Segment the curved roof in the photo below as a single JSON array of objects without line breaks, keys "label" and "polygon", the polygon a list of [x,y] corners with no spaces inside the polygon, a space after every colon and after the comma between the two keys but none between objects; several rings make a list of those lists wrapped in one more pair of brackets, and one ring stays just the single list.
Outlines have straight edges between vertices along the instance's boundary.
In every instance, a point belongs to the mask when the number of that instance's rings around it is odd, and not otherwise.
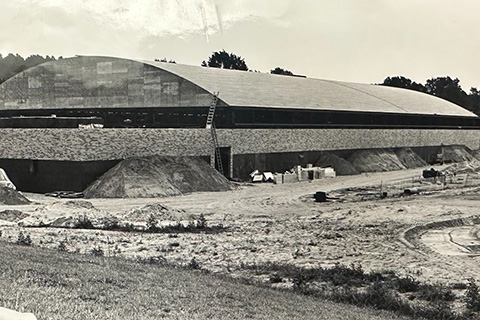
[{"label": "curved roof", "polygon": [[75,108],[87,108],[118,107],[122,108],[183,106],[187,107],[208,106],[211,100],[211,93],[219,92],[220,101],[231,107],[259,107],[369,112],[424,115],[435,115],[473,117],[478,117],[464,108],[437,97],[415,91],[376,85],[353,83],[251,72],[167,63],[97,56],[80,56],[66,59],[48,62],[26,70],[6,81],[0,85],[0,109]]},{"label": "curved roof", "polygon": [[267,107],[330,110],[349,111],[376,112],[440,115],[476,117],[473,113],[461,107],[446,100],[427,94],[410,90],[377,85],[353,83],[289,76],[215,68],[193,66],[169,63],[141,61],[146,64],[152,65],[175,74],[190,81],[211,92],[219,92],[219,97],[227,104],[233,106]]}]

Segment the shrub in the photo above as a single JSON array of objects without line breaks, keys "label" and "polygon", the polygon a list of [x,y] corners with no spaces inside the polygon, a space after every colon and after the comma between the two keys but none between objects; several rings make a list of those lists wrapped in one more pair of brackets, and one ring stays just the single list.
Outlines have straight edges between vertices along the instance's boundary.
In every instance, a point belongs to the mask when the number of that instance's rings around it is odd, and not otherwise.
[{"label": "shrub", "polygon": [[29,234],[25,235],[24,234],[21,230],[18,235],[18,237],[16,243],[17,245],[30,246],[32,245],[32,241],[30,236]]},{"label": "shrub", "polygon": [[67,242],[66,239],[61,241],[60,241],[58,245],[58,250],[64,252],[68,251],[67,250],[66,243]]},{"label": "shrub", "polygon": [[147,231],[152,232],[156,232],[158,229],[157,225],[158,223],[157,218],[152,214],[151,214],[148,219],[146,224],[147,230]]},{"label": "shrub", "polygon": [[420,283],[416,280],[411,277],[412,276],[408,276],[406,277],[398,277],[396,281],[397,289],[398,291],[402,293],[411,292],[418,292]]},{"label": "shrub", "polygon": [[81,229],[94,229],[93,223],[92,222],[89,218],[84,215],[82,218],[77,219],[77,220],[74,225],[74,228]]},{"label": "shrub", "polygon": [[200,265],[199,264],[196,260],[195,258],[192,258],[188,265],[188,268],[193,269],[200,269]]},{"label": "shrub", "polygon": [[479,289],[474,280],[475,279],[469,278],[468,281],[467,289],[466,294],[466,307],[471,311],[479,312],[480,310],[480,296]]},{"label": "shrub", "polygon": [[91,254],[95,256],[104,256],[104,252],[100,246],[95,246],[97,247],[92,248],[90,251]]}]

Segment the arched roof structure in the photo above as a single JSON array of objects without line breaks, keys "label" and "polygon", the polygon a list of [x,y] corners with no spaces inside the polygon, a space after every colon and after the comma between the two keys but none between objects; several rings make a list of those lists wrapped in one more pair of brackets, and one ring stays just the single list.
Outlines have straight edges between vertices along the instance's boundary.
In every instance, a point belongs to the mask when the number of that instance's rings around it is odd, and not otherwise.
[{"label": "arched roof structure", "polygon": [[133,108],[140,107],[197,106],[208,106],[211,100],[211,94],[218,91],[222,105],[236,107],[253,107],[345,111],[445,116],[476,117],[473,113],[459,106],[442,99],[415,91],[375,85],[353,83],[251,72],[167,63],[106,57],[86,56],[79,56],[50,62],[25,70],[0,85],[0,110],[19,109],[31,109],[112,107]]}]

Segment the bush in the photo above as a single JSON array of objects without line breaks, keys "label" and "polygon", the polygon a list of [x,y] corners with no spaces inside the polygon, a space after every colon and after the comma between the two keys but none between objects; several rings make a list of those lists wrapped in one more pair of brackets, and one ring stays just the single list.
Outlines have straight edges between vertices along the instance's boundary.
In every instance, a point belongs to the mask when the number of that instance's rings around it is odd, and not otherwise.
[{"label": "bush", "polygon": [[104,252],[100,246],[97,246],[95,247],[90,250],[90,254],[91,254],[95,256],[104,256]]},{"label": "bush", "polygon": [[32,245],[32,241],[30,235],[28,234],[26,235],[25,236],[21,230],[18,235],[18,237],[16,243],[17,245],[30,246]]},{"label": "bush", "polygon": [[74,225],[74,228],[81,229],[94,229],[93,223],[92,222],[89,218],[84,215],[82,218],[78,219],[77,220]]},{"label": "bush", "polygon": [[470,311],[479,312],[480,310],[480,295],[478,287],[475,282],[471,277],[468,281],[467,289],[466,294],[466,306]]}]

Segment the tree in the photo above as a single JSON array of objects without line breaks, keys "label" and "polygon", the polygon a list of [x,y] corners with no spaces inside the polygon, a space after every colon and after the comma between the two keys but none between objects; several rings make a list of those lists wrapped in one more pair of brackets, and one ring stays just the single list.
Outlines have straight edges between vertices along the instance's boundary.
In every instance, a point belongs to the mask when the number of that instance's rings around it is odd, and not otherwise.
[{"label": "tree", "polygon": [[448,76],[444,77],[440,77],[434,78],[427,80],[425,86],[427,94],[428,93],[465,107],[468,105],[468,97],[459,84],[460,80],[457,78],[453,79]]},{"label": "tree", "polygon": [[10,53],[6,57],[0,56],[0,83],[20,72],[28,68],[35,66],[44,62],[51,61],[55,60],[54,56],[48,56],[48,55],[44,58],[39,55],[32,55],[25,59],[19,55]]},{"label": "tree", "polygon": [[295,75],[290,71],[279,67],[277,67],[269,72],[272,74],[285,75],[291,76]]},{"label": "tree", "polygon": [[243,58],[232,53],[229,53],[224,50],[216,52],[213,52],[211,56],[209,57],[208,62],[203,61],[201,65],[204,67],[209,66],[207,67],[211,67],[240,70],[247,71],[249,70]]},{"label": "tree", "polygon": [[383,82],[381,85],[394,87],[401,88],[409,89],[417,91],[424,92],[426,91],[425,87],[421,84],[414,82],[410,79],[407,78],[403,76],[396,76],[392,77],[387,77]]}]

